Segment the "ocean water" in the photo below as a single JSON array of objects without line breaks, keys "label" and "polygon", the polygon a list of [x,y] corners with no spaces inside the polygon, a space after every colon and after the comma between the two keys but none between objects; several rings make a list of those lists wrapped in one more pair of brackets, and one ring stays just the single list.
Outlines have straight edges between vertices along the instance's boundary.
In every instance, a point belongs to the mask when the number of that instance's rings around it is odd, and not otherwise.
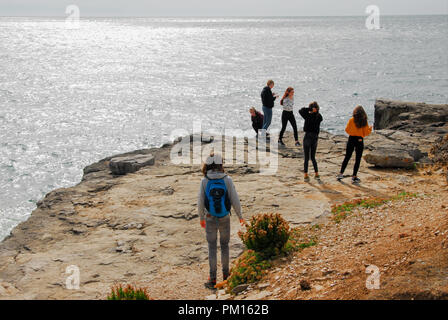
[{"label": "ocean water", "polygon": [[[80,181],[83,167],[110,155],[159,145],[170,140],[173,130],[181,128],[191,131],[194,120],[201,120],[203,128],[251,129],[248,111],[249,106],[261,107],[259,94],[267,79],[275,79],[275,92],[282,94],[288,85],[295,87],[297,109],[314,100],[319,101],[324,119],[323,128],[340,134],[355,104],[363,104],[372,118],[375,98],[381,97],[394,99],[440,103],[448,103],[448,16],[382,17],[382,30],[369,31],[365,27],[365,17],[259,18],[114,18],[82,19],[78,30],[67,29],[64,19],[40,18],[0,18],[0,239],[4,238],[14,226],[28,217],[38,200],[54,188],[70,186]],[[279,128],[281,111],[277,104],[274,112],[272,128]]]}]

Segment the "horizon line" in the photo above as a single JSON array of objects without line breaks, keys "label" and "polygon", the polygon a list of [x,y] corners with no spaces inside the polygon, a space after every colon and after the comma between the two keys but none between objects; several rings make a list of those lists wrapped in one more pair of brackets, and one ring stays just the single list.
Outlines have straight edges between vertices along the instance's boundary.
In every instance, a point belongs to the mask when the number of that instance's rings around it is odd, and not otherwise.
[{"label": "horizon line", "polygon": [[[138,15],[81,15],[80,19],[85,18],[296,18],[319,17],[364,17],[369,16],[366,14],[364,15],[146,15],[142,16]],[[0,18],[66,18],[66,15],[1,15],[0,13]],[[417,16],[448,16],[448,12],[446,13],[436,13],[414,14],[381,14],[381,16],[391,17],[396,16],[410,16],[408,17]]]}]

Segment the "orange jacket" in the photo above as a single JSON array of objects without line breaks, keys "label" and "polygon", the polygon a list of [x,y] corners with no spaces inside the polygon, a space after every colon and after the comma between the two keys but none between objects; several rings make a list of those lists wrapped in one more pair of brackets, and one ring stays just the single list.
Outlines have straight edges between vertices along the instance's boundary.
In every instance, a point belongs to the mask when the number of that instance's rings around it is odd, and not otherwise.
[{"label": "orange jacket", "polygon": [[372,129],[372,127],[368,125],[364,127],[360,128],[356,127],[353,116],[348,122],[345,131],[351,136],[358,136],[363,138],[367,136],[371,133]]}]

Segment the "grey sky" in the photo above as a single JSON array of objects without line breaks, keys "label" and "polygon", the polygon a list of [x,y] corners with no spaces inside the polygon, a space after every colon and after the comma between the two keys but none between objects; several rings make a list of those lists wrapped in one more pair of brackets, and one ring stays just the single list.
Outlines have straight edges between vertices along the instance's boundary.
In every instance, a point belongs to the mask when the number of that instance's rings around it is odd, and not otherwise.
[{"label": "grey sky", "polygon": [[373,4],[380,8],[381,14],[388,15],[443,14],[448,14],[448,0],[319,0],[0,0],[0,16],[65,16],[65,7],[70,4],[75,4],[79,6],[82,16],[297,16],[320,15],[324,16],[333,15],[365,15],[364,11],[367,6]]}]

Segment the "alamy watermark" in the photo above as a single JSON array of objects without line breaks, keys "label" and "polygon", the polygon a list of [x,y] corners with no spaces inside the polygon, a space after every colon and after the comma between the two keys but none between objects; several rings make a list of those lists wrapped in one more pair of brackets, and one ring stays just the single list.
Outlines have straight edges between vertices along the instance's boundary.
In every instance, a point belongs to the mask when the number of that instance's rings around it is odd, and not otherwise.
[{"label": "alamy watermark", "polygon": [[65,12],[66,14],[65,25],[67,29],[79,29],[80,27],[80,10],[78,6],[73,4],[67,6]]},{"label": "alamy watermark", "polygon": [[366,280],[366,288],[370,290],[376,290],[380,289],[380,271],[378,267],[374,265],[369,265],[366,269],[365,273],[369,274],[369,275]]},{"label": "alamy watermark", "polygon": [[365,23],[367,29],[372,30],[379,30],[380,28],[380,10],[378,6],[374,5],[370,5],[366,8],[365,13],[369,15],[368,16]]},{"label": "alamy watermark", "polygon": [[69,265],[66,269],[65,273],[70,275],[66,278],[66,288],[69,290],[79,290],[80,288],[80,270],[78,266],[74,265]]},{"label": "alamy watermark", "polygon": [[[260,130],[258,136],[254,136],[251,131],[244,131],[240,129],[225,129],[222,131],[213,130],[209,131],[202,131],[201,121],[194,121],[193,126],[193,133],[191,136],[186,129],[178,129],[173,132],[170,137],[172,141],[181,139],[178,143],[174,144],[171,150],[170,157],[172,164],[177,165],[201,165],[211,153],[223,154],[223,162],[227,165],[241,165],[246,164],[255,165],[259,165],[261,175],[273,175],[277,173],[278,165],[278,143],[273,133],[271,138],[268,137],[265,130]],[[208,143],[203,144],[204,140]]]}]

